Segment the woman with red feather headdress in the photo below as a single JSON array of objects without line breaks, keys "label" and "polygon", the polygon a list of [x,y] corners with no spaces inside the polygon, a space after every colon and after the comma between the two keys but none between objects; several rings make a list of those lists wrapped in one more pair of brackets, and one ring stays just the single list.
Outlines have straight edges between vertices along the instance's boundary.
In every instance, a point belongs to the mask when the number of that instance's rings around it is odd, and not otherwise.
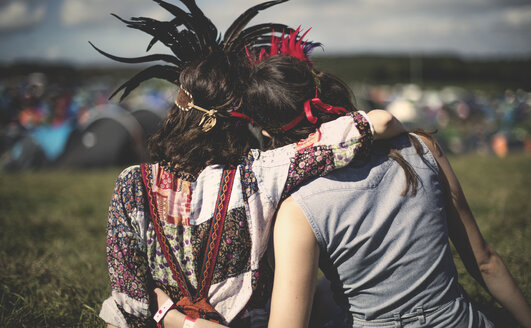
[{"label": "woman with red feather headdress", "polygon": [[[531,308],[498,254],[483,238],[451,166],[430,133],[420,131],[374,144],[368,159],[329,173],[325,176],[313,179],[290,191],[291,195],[283,201],[277,213],[274,232],[275,275],[269,327],[307,328],[313,301],[318,265],[330,282],[338,308],[331,305],[335,300],[329,299],[327,316],[332,316],[332,321],[313,321],[311,327],[461,327],[466,328],[493,327],[487,316],[473,305],[459,283],[449,244],[451,239],[468,272],[511,313],[523,327],[531,327]],[[275,148],[298,140],[323,122],[325,127],[337,115],[354,110],[348,96],[348,88],[328,74],[316,71],[308,57],[301,51],[303,43],[291,36],[271,37],[270,49],[260,49],[255,56],[248,50],[252,66],[243,99],[244,113],[251,117],[266,131],[269,138],[265,147]],[[183,315],[172,309],[167,315],[167,328],[182,327]],[[193,324],[196,328],[220,327],[210,322],[199,320]],[[294,175],[305,174],[309,161],[296,169]],[[166,295],[157,289],[159,305],[166,301]]]}]

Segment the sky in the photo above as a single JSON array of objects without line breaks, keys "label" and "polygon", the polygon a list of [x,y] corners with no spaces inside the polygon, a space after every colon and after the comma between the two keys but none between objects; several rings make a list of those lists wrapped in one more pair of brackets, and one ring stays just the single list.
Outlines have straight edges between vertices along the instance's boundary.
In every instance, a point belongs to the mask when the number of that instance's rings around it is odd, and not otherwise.
[{"label": "sky", "polygon": [[[323,49],[316,50],[316,55],[359,54],[448,54],[467,57],[531,58],[531,0],[292,0],[266,10],[258,15],[251,23],[277,22],[296,27],[300,25],[303,30],[312,28],[307,38],[323,43]],[[161,20],[171,19],[171,15],[154,2],[147,0],[0,0],[0,63],[6,63],[22,60],[66,61],[75,64],[114,63],[91,48],[88,41],[106,51],[119,56],[131,57],[145,55],[145,50],[150,38],[143,32],[130,29],[109,14],[114,13],[126,19],[136,16],[149,17]],[[218,28],[222,34],[233,20],[246,9],[263,1],[257,0],[196,0],[199,6]],[[164,46],[153,47],[149,53],[168,53]],[[178,4],[178,0],[166,0],[171,3]]]}]

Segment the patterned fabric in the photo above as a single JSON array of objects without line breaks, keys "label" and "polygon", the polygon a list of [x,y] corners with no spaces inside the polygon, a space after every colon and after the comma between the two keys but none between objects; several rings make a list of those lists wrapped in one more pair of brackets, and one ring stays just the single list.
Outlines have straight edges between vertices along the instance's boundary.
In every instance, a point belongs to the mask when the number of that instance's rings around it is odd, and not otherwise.
[{"label": "patterned fabric", "polygon": [[298,151],[298,156],[294,157],[291,162],[286,188],[282,196],[282,199],[288,197],[290,193],[300,182],[305,181],[311,178],[323,175],[327,172],[334,170],[334,157],[332,152],[330,149],[323,147],[312,147],[312,148]]},{"label": "patterned fabric", "polygon": [[118,307],[128,325],[132,328],[156,328],[157,326],[155,321],[151,317],[147,318],[143,317],[139,317],[129,313],[122,308],[118,305]]},{"label": "patterned fabric", "polygon": [[254,158],[251,152],[246,156],[244,156],[243,161],[240,166],[241,177],[244,200],[246,201],[254,192],[258,191],[258,186],[255,174],[252,170],[252,165]]},{"label": "patterned fabric", "polygon": [[[253,150],[244,157],[236,175],[213,276],[213,281],[208,295],[209,301],[223,317],[226,324],[251,316],[263,306],[270,295],[272,275],[264,256],[268,245],[271,222],[282,197],[289,195],[289,191],[312,177],[324,174],[349,163],[343,157],[358,158],[358,153],[365,154],[361,150],[369,147],[372,140],[372,134],[365,116],[355,113],[324,124],[315,134],[299,143],[264,152]],[[162,287],[176,302],[182,296],[165,259],[155,234],[143,186],[142,175],[138,165],[124,170],[118,178],[110,206],[107,239],[107,255],[112,292],[111,297],[104,302],[100,315],[106,322],[121,327],[137,327],[139,322],[148,326],[151,322],[153,300],[149,297],[155,286]],[[157,201],[157,212],[172,251],[184,272],[189,285],[197,289],[197,278],[213,213],[223,166],[216,165],[205,168],[196,178],[173,172],[158,164],[147,165],[147,177]]]},{"label": "patterned fabric", "polygon": [[[123,214],[135,208],[137,212],[135,218],[143,219],[143,212],[144,197],[142,188],[134,179],[139,177],[130,171],[124,171],[120,177],[111,202],[107,231],[107,260],[110,270],[111,285],[113,286],[113,291],[120,293],[127,292],[129,296],[136,300],[145,300],[146,294],[142,291],[146,289],[138,286],[143,286],[147,277],[146,272],[145,249],[138,237],[138,224],[129,217]],[[124,267],[123,263],[135,263],[135,267]]]},{"label": "patterned fabric", "polygon": [[[144,206],[145,200],[142,185],[138,183],[139,171],[124,170],[118,179],[111,202],[107,227],[107,257],[112,293],[115,303],[113,310],[120,313],[114,313],[112,317],[122,315],[122,321],[126,321],[130,327],[139,327],[148,325],[150,316],[148,297],[148,292],[152,287],[148,284],[150,277],[147,269],[148,263],[144,243],[141,238],[140,226],[144,226]],[[114,321],[115,325],[122,323]],[[125,213],[132,213],[131,217]]]},{"label": "patterned fabric", "polygon": [[373,136],[370,132],[370,126],[368,122],[364,120],[362,115],[358,113],[354,113],[353,115],[361,136],[357,143],[354,145],[344,142],[331,146],[319,146],[313,147],[321,138],[322,132],[319,130],[312,134],[306,139],[298,142],[296,148],[298,152],[291,160],[286,187],[282,195],[282,199],[287,198],[292,190],[297,186],[310,179],[315,177],[322,176],[334,170],[336,166],[343,167],[349,164],[356,156],[358,160],[367,158],[372,140]]},{"label": "patterned fabric", "polygon": [[254,277],[252,286],[253,292],[249,305],[252,308],[258,308],[265,307],[267,302],[269,299],[272,292],[273,280],[274,274],[273,270],[270,265],[268,265],[266,256],[261,261],[261,263],[258,270],[254,270],[252,273],[253,277]]},{"label": "patterned fabric", "polygon": [[[233,277],[250,270],[250,257],[251,241],[244,207],[239,207],[230,211],[227,215],[221,240],[219,252],[213,276],[213,284],[214,284],[230,277]],[[193,233],[194,237],[192,243],[195,254],[203,254],[204,248],[203,242],[207,239],[209,231],[209,223],[207,222],[193,227]],[[194,260],[194,266],[198,272],[203,259],[197,256]]]}]

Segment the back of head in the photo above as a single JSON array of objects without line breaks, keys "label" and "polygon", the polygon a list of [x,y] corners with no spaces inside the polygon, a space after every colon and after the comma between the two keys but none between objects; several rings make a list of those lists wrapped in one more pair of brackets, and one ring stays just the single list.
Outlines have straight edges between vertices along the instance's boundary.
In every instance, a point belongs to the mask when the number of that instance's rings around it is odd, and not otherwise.
[{"label": "back of head", "polygon": [[244,112],[258,122],[272,137],[271,146],[276,147],[295,142],[305,137],[316,129],[320,124],[338,118],[337,114],[323,112],[313,109],[312,114],[319,119],[315,125],[304,119],[294,127],[286,131],[282,128],[303,112],[305,102],[317,96],[326,104],[343,107],[348,111],[356,110],[352,100],[352,93],[349,87],[338,78],[330,74],[315,71],[311,62],[306,61],[287,55],[276,55],[265,59],[252,66],[244,97]]},{"label": "back of head", "polygon": [[170,54],[155,54],[132,58],[119,57],[108,53],[91,44],[100,53],[114,60],[126,63],[166,62],[168,65],[157,64],[146,68],[121,85],[110,97],[123,90],[120,100],[126,97],[143,82],[155,78],[162,79],[174,84],[180,84],[180,90],[176,102],[183,101],[172,109],[162,128],[150,141],[150,150],[153,160],[165,163],[182,172],[196,174],[209,164],[235,164],[238,160],[251,145],[253,138],[247,127],[247,117],[238,111],[241,98],[239,92],[243,89],[239,83],[248,76],[244,68],[244,50],[260,46],[263,40],[273,29],[291,31],[286,25],[273,23],[247,26],[251,19],[265,9],[286,2],[287,0],[268,1],[257,4],[243,12],[228,28],[222,38],[216,27],[197,5],[195,0],[180,0],[185,8],[160,0],[156,0],[159,5],[174,16],[171,20],[161,21],[146,17],[134,17],[129,20],[113,15],[129,27],[146,33],[152,36],[147,48],[148,52],[155,43],[162,43],[170,50]]},{"label": "back of head", "polygon": [[227,113],[239,108],[241,100],[240,94],[242,77],[247,74],[246,66],[241,65],[242,61],[235,55],[219,52],[211,55],[184,68],[180,75],[180,87],[192,95],[194,104],[206,109],[214,109],[219,113],[214,126],[206,132],[199,124],[203,118],[204,113],[193,108],[187,111],[181,110],[175,105],[171,110],[161,129],[151,138],[149,146],[151,156],[153,160],[169,164],[173,168],[179,171],[194,174],[200,171],[208,165],[217,164],[233,165],[237,164],[241,157],[253,144],[254,139],[245,122],[237,118],[230,118]]}]

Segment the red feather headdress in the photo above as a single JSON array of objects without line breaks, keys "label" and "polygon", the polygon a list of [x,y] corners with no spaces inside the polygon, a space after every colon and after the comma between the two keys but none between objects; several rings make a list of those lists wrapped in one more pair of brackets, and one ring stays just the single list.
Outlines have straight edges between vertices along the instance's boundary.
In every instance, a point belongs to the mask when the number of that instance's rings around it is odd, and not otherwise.
[{"label": "red feather headdress", "polygon": [[252,65],[262,61],[267,58],[277,55],[288,55],[311,63],[309,57],[310,51],[322,44],[319,43],[304,41],[305,37],[311,28],[306,31],[303,35],[299,37],[301,30],[300,26],[295,30],[290,31],[287,35],[283,29],[282,36],[278,38],[274,29],[271,34],[270,49],[268,54],[265,46],[261,48],[257,59],[252,55],[247,47],[245,47],[246,53],[249,60]]},{"label": "red feather headdress", "polygon": [[[252,66],[270,57],[277,55],[288,55],[313,64],[309,58],[310,51],[321,45],[320,43],[310,42],[303,40],[311,28],[306,31],[303,35],[299,37],[301,30],[300,25],[296,30],[292,31],[287,35],[284,30],[280,38],[275,35],[275,30],[272,31],[270,45],[270,51],[268,54],[265,46],[261,48],[257,59],[254,58],[245,46],[247,56]],[[325,103],[319,98],[320,88],[320,82],[316,72],[312,70],[314,76],[316,88],[315,93],[315,97],[307,100],[304,104],[304,110],[297,117],[280,128],[284,131],[289,131],[297,125],[305,118],[312,124],[317,124],[318,118],[312,114],[312,109],[327,113],[332,113],[338,115],[344,115],[348,112],[344,107],[334,106]]]}]

